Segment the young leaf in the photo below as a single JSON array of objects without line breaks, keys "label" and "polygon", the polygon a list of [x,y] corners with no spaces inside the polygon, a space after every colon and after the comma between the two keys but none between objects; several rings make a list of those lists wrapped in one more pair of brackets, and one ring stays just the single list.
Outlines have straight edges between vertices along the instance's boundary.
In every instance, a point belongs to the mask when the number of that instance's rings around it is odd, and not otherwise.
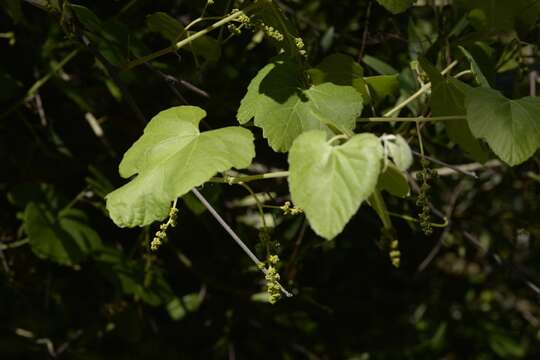
[{"label": "young leaf", "polygon": [[378,180],[383,152],[379,139],[370,133],[355,135],[343,145],[333,146],[327,142],[327,135],[325,131],[313,130],[300,135],[295,141],[290,151],[288,160],[290,167],[289,185],[293,202],[304,210],[312,228],[319,235],[327,239],[332,239],[342,231],[346,224],[359,208],[362,202],[366,200],[375,188]]},{"label": "young leaf", "polygon": [[471,66],[471,70],[478,84],[483,87],[489,88],[491,87],[487,79],[484,75],[482,71],[474,58],[468,50],[461,46],[458,46],[462,52],[468,60]]},{"label": "young leaf", "polygon": [[416,0],[377,0],[378,3],[394,14],[397,14],[403,12],[413,5],[415,1]]},{"label": "young leaf", "polygon": [[67,209],[56,213],[45,203],[40,204],[32,202],[28,204],[25,210],[25,230],[28,236],[30,247],[36,256],[54,261],[60,264],[67,265],[74,265],[82,261],[87,255],[101,247],[101,241],[97,233],[87,223],[86,215],[82,211],[75,209]]},{"label": "young leaf", "polygon": [[107,195],[107,208],[113,221],[120,227],[143,226],[157,220],[162,220],[167,216],[171,201],[185,194],[191,189],[204,183],[218,172],[227,170],[233,167],[242,168],[249,166],[254,155],[253,135],[247,130],[239,127],[228,127],[200,133],[198,127],[200,121],[207,113],[198,107],[188,106],[179,106],[161,112],[152,119],[146,127],[144,133],[125,154],[119,168],[120,175],[125,178],[139,174],[127,184]]},{"label": "young leaf", "polygon": [[[432,83],[431,107],[433,116],[441,116],[466,115],[465,102],[465,92],[472,88],[456,79],[452,78],[444,78],[437,69],[423,58],[418,58],[423,69],[428,75]],[[449,138],[463,149],[469,157],[479,162],[486,162],[488,155],[480,143],[473,135],[470,130],[466,119],[446,121],[445,125]]]},{"label": "young leaf", "polygon": [[476,88],[468,91],[466,97],[467,120],[473,135],[479,138],[485,139],[495,154],[509,165],[514,166],[523,162],[533,155],[540,146],[540,98],[534,97],[527,97],[516,100],[510,100],[496,90],[484,88]]},{"label": "young leaf", "polygon": [[389,154],[399,170],[405,171],[411,166],[413,162],[413,158],[411,150],[409,145],[405,139],[402,136],[398,135],[395,137],[395,141],[388,141],[387,145]]},{"label": "young leaf", "polygon": [[378,189],[386,191],[390,194],[398,197],[403,198],[407,197],[410,193],[410,187],[406,177],[396,166],[390,163],[386,168],[386,170],[380,174],[379,179],[377,186]]},{"label": "young leaf", "polygon": [[263,129],[263,135],[275,151],[287,152],[297,136],[308,130],[336,128],[344,132],[349,131],[354,128],[356,119],[362,112],[362,95],[352,86],[335,84],[343,81],[342,74],[329,73],[319,67],[309,71],[317,74],[316,83],[305,87],[302,70],[296,61],[280,56],[276,58],[262,69],[251,82],[246,95],[242,101],[237,114],[238,121],[243,124],[254,118],[255,124]]}]

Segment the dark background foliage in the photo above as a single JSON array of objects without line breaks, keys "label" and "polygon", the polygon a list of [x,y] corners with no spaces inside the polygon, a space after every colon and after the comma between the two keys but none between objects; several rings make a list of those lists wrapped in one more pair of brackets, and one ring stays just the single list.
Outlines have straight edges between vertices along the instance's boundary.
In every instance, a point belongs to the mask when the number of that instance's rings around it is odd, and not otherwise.
[{"label": "dark background foliage", "polygon": [[[385,245],[380,240],[380,222],[373,210],[365,204],[339,237],[329,243],[315,236],[302,216],[282,218],[270,235],[281,244],[282,280],[297,295],[271,306],[253,296],[264,291],[261,276],[211,216],[190,196],[180,206],[179,223],[158,253],[150,253],[147,245],[157,228],[118,229],[107,216],[103,196],[123,183],[116,171],[122,154],[140,135],[144,125],[124,92],[96,56],[104,56],[127,89],[146,121],[163,109],[189,102],[209,112],[202,129],[212,129],[236,124],[235,113],[251,78],[277,53],[267,41],[258,42],[249,30],[222,43],[219,60],[212,62],[183,50],[125,72],[116,66],[169,45],[166,39],[148,29],[145,16],[162,10],[186,25],[201,14],[205,1],[131,1],[79,1],[102,21],[97,25],[67,17],[67,12],[33,6],[41,1],[4,1],[0,21],[0,241],[0,359],[41,359],[49,357],[72,359],[222,359],[535,359],[540,357],[540,231],[539,156],[513,169],[501,164],[478,169],[478,180],[461,174],[437,178],[428,192],[434,207],[451,218],[449,225],[425,237],[416,224],[394,218],[401,247],[401,268],[392,268]],[[375,1],[280,1],[281,5],[304,39],[310,63],[315,64],[324,56],[338,51],[358,59],[364,54],[388,64],[400,74],[403,97],[419,88],[408,63],[422,53],[442,68],[453,58],[463,59],[456,45],[469,46],[492,85],[509,96],[528,96],[530,74],[537,69],[536,50],[524,57],[523,47],[536,48],[540,27],[515,15],[515,24],[481,24],[458,2],[427,2],[394,16]],[[90,229],[98,238],[95,251],[64,265],[24,243],[36,222],[28,213],[29,204],[35,204],[56,230],[50,237],[61,237],[59,210],[67,206],[82,213],[77,229]],[[258,244],[258,230],[241,221],[242,215],[255,215],[254,208],[235,208],[230,203],[249,194],[241,187],[215,184],[203,186],[203,192],[253,249]],[[422,129],[428,154],[451,164],[470,163],[462,151],[452,145],[438,123]],[[257,163],[267,169],[287,169],[286,155],[271,152],[258,129],[252,128],[257,138]],[[416,217],[415,192],[407,199],[386,198],[391,211]],[[273,180],[253,184],[255,191],[272,191],[282,200],[288,193],[285,181]],[[414,126],[366,125],[368,131],[414,135]],[[217,1],[206,10],[208,16],[220,16],[239,6],[231,1]],[[426,110],[426,99],[419,99],[401,114],[421,115]],[[382,71],[373,60],[363,57],[365,75],[377,75]],[[77,53],[58,72],[53,69],[75,49]],[[378,103],[378,111],[391,107],[398,97]],[[225,29],[210,34],[224,41],[230,33]],[[27,90],[48,75],[47,81],[34,91]],[[92,129],[91,122],[98,122],[103,134]],[[83,45],[82,34],[91,42],[90,48]],[[487,13],[488,20],[497,18],[501,13]],[[467,61],[461,61],[460,70],[468,68]],[[419,149],[414,136],[410,146]]]}]

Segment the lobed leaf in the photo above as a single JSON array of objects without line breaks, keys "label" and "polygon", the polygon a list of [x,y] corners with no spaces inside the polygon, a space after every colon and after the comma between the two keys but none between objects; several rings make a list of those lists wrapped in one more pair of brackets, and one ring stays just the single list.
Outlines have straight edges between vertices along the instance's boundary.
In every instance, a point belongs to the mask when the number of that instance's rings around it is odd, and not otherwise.
[{"label": "lobed leaf", "polygon": [[312,84],[306,85],[307,80],[300,66],[296,61],[282,56],[276,58],[262,69],[251,82],[238,110],[237,119],[242,125],[254,117],[255,124],[263,129],[263,135],[275,151],[287,152],[296,137],[308,130],[320,129],[329,131],[332,127],[346,133],[355,127],[356,119],[361,113],[363,105],[362,96],[359,91],[350,85],[342,85],[344,80],[343,73],[330,72],[324,66],[309,70],[311,74],[315,74],[315,78]]},{"label": "lobed leaf", "polygon": [[121,176],[125,178],[138,174],[135,178],[125,185],[106,196],[108,211],[113,221],[120,227],[144,226],[154,221],[162,220],[167,216],[171,201],[185,194],[191,189],[204,183],[217,173],[232,168],[243,168],[249,166],[255,154],[252,135],[248,130],[238,127],[228,127],[200,133],[198,127],[199,122],[205,117],[206,112],[198,107],[190,106],[178,106],[161,112],[150,121],[142,135],[125,154],[119,168]]}]

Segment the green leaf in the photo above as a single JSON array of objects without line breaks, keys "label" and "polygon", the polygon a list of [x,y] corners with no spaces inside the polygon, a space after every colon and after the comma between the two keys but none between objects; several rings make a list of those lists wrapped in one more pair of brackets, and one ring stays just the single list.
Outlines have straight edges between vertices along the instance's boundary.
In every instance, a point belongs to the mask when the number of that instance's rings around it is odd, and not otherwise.
[{"label": "green leaf", "polygon": [[380,141],[377,137],[371,134],[360,134],[354,136],[342,145],[334,146],[326,142],[327,134],[320,130],[313,130],[300,135],[295,141],[290,151],[288,160],[290,167],[289,185],[293,202],[304,210],[312,228],[319,235],[327,239],[332,239],[342,231],[346,224],[358,209],[374,190],[378,180],[383,153]]},{"label": "green leaf", "polygon": [[[298,36],[297,31],[290,21],[286,17],[280,7],[273,1],[257,1],[255,4],[256,8],[250,13],[251,19],[251,23],[263,30],[269,40],[279,53],[283,52],[289,56],[294,57],[298,57],[303,49],[299,49],[297,46],[297,42]],[[268,37],[268,29],[272,29],[274,32],[283,35],[279,39],[269,36]]]},{"label": "green leaf", "polygon": [[157,306],[168,302],[174,295],[165,277],[164,271],[155,262],[148,268],[146,261],[136,260],[129,258],[121,252],[114,248],[110,247],[104,247],[96,253],[95,258],[98,268],[105,278],[116,287],[120,293],[132,295],[137,299],[141,299],[148,304],[153,306]]},{"label": "green leaf", "polygon": [[[423,58],[420,58],[419,61],[422,67],[429,77],[432,83],[431,106],[433,116],[457,116],[466,114],[465,103],[465,93],[471,88],[467,85],[453,78],[444,78],[437,69]],[[488,159],[488,155],[480,143],[472,134],[466,119],[461,120],[452,120],[445,122],[447,132],[450,139],[461,147],[469,157],[479,162],[484,162]]]},{"label": "green leaf", "polygon": [[527,97],[516,100],[510,100],[496,90],[484,88],[476,88],[468,91],[466,97],[467,120],[473,135],[478,138],[485,139],[495,154],[509,165],[514,166],[524,162],[533,155],[540,146],[540,97]]},{"label": "green leaf", "polygon": [[457,4],[467,9],[470,9],[469,18],[476,27],[485,28],[489,30],[500,31],[510,31],[517,27],[522,28],[526,30],[534,25],[540,16],[540,3],[535,0],[515,0],[511,1],[491,0],[458,0]]},{"label": "green leaf", "polygon": [[185,36],[185,27],[177,20],[166,13],[162,12],[157,12],[152,14],[151,14],[146,17],[146,24],[150,31],[158,33],[166,39],[173,43],[177,42],[183,36]]},{"label": "green leaf", "polygon": [[[147,16],[147,25],[150,30],[151,31],[159,33],[173,44],[194,33],[190,31],[186,32],[185,27],[180,22],[164,12],[157,12]],[[211,62],[215,62],[221,57],[221,45],[217,40],[209,36],[205,35],[197,39],[196,39],[183,49],[190,51],[196,56],[201,56]]]},{"label": "green leaf", "polygon": [[468,60],[471,66],[471,70],[478,84],[483,87],[489,88],[491,87],[487,79],[484,75],[478,64],[474,58],[469,51],[467,51],[464,47],[460,46],[458,46],[462,52]]},{"label": "green leaf", "polygon": [[83,25],[85,29],[95,34],[100,34],[103,30],[103,25],[101,21],[97,15],[85,6],[75,4],[71,4],[70,8],[73,12],[82,25]]},{"label": "green leaf", "polygon": [[377,76],[365,77],[364,79],[368,86],[370,91],[370,97],[377,102],[382,100],[387,97],[396,95],[395,96],[399,95],[399,90],[400,86],[398,73],[391,75],[381,75]]},{"label": "green leaf", "polygon": [[396,165],[399,170],[405,171],[411,166],[413,162],[413,158],[411,150],[409,145],[405,139],[401,135],[396,135],[394,141],[387,141],[388,154],[392,159]]},{"label": "green leaf", "polygon": [[379,179],[377,186],[380,190],[386,191],[390,194],[402,198],[409,196],[410,192],[410,187],[406,177],[396,166],[392,164],[388,164],[385,171],[380,174]]},{"label": "green leaf", "polygon": [[168,303],[166,307],[170,317],[175,321],[182,320],[186,316],[188,312],[192,312],[196,311],[199,307],[201,302],[201,299],[198,293],[193,293],[185,295],[181,298],[175,297]]},{"label": "green leaf", "polygon": [[39,257],[51,260],[64,265],[74,265],[82,261],[91,253],[101,247],[101,241],[98,235],[87,223],[86,215],[82,211],[75,209],[67,209],[56,213],[49,207],[44,204],[32,203],[28,204],[25,210],[25,230],[27,233],[32,251]]},{"label": "green leaf", "polygon": [[19,23],[22,20],[23,16],[21,5],[21,0],[4,0],[1,2],[5,12],[10,16],[15,24]]},{"label": "green leaf", "polygon": [[377,0],[378,3],[394,14],[397,14],[403,12],[413,5],[416,0]]},{"label": "green leaf", "polygon": [[341,54],[332,54],[323,59],[316,68],[310,69],[307,71],[313,85],[315,85],[330,82],[337,85],[350,86],[354,87],[362,96],[364,100],[369,99],[369,95],[366,89],[366,83],[363,76],[364,72],[362,66],[355,61],[352,57]]},{"label": "green leaf", "polygon": [[335,71],[328,73],[322,68],[311,69],[309,73],[316,74],[314,83],[305,87],[302,70],[296,61],[283,57],[278,57],[262,69],[251,82],[238,110],[237,117],[238,121],[243,124],[254,118],[255,124],[263,129],[263,135],[275,151],[288,151],[296,137],[306,131],[316,129],[324,129],[329,131],[333,128],[343,132],[348,132],[355,127],[357,117],[362,113],[362,95],[352,86],[335,84],[343,81],[343,74]]},{"label": "green leaf", "polygon": [[200,133],[198,127],[199,122],[205,117],[206,112],[198,107],[190,106],[178,106],[161,112],[152,119],[146,127],[143,134],[125,154],[119,168],[120,175],[125,178],[138,174],[132,181],[106,196],[107,208],[112,219],[119,227],[143,226],[157,220],[162,220],[167,216],[171,201],[185,194],[193,188],[204,183],[218,172],[228,170],[233,167],[242,168],[249,166],[255,154],[252,135],[248,130],[238,127],[228,127]]},{"label": "green leaf", "polygon": [[390,65],[386,63],[379,59],[369,55],[364,55],[362,59],[363,62],[371,68],[377,72],[382,75],[393,75],[398,73],[398,71]]}]

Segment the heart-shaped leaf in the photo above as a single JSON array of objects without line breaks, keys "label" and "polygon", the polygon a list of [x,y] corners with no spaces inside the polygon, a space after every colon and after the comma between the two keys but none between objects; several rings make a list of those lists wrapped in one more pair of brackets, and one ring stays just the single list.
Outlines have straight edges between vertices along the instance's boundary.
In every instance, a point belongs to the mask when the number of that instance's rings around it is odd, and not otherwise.
[{"label": "heart-shaped leaf", "polygon": [[326,73],[323,69],[315,68],[318,77],[310,86],[304,86],[307,80],[297,62],[283,57],[279,57],[263,68],[250,83],[247,93],[241,103],[237,116],[238,121],[243,124],[254,118],[255,124],[263,129],[263,135],[275,151],[288,151],[296,137],[307,130],[334,128],[346,133],[355,127],[357,117],[362,113],[362,95],[351,85],[339,85],[343,80],[341,71],[339,75],[339,79],[335,79],[336,73]]},{"label": "heart-shaped leaf", "polygon": [[505,97],[498,91],[486,88],[476,88],[468,91],[466,97],[467,121],[474,136],[485,139],[495,154],[509,165],[514,166],[524,162],[533,155],[540,146],[540,97],[527,97],[516,100],[512,100]]},{"label": "heart-shaped leaf", "polygon": [[[428,75],[431,81],[432,85],[431,107],[433,116],[457,116],[466,114],[465,103],[465,93],[472,88],[456,79],[452,78],[445,79],[437,69],[423,58],[418,58],[423,69]],[[480,143],[473,135],[465,118],[464,119],[452,120],[445,123],[446,128],[449,138],[463,149],[469,157],[479,162],[486,162],[489,156]]]},{"label": "heart-shaped leaf", "polygon": [[198,107],[188,106],[180,106],[163,111],[154,117],[145,128],[144,133],[125,154],[119,168],[121,176],[125,178],[139,174],[127,184],[107,195],[107,208],[112,219],[119,227],[143,226],[157,220],[162,220],[167,216],[171,201],[185,194],[191,189],[204,183],[217,173],[234,167],[241,168],[248,167],[255,154],[252,135],[248,130],[238,127],[228,127],[200,133],[197,126],[207,113]]},{"label": "heart-shaped leaf", "polygon": [[325,131],[313,130],[300,135],[295,141],[289,153],[289,163],[290,167],[289,184],[293,202],[304,210],[312,228],[319,235],[327,239],[331,239],[341,232],[346,224],[359,208],[362,202],[368,198],[375,188],[379,176],[383,151],[379,139],[371,134],[363,134],[355,135],[344,144],[335,146],[327,142],[327,135]]}]

